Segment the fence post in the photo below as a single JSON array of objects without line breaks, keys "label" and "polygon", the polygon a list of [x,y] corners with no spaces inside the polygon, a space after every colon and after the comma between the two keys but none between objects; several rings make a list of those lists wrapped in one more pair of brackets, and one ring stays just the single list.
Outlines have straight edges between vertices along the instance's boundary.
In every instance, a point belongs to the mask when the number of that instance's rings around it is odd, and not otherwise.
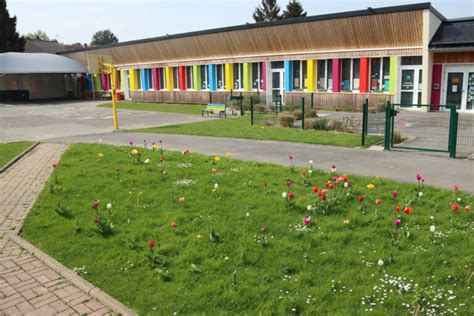
[{"label": "fence post", "polygon": [[385,124],[384,150],[390,150],[391,134],[391,125],[392,107],[390,101],[387,101],[386,110]]},{"label": "fence post", "polygon": [[209,92],[209,103],[212,103],[212,92]]},{"label": "fence post", "polygon": [[251,95],[250,99],[250,103],[251,119],[251,125],[254,125],[254,109],[253,102],[253,98]]},{"label": "fence post", "polygon": [[456,110],[456,106],[452,106],[450,112],[450,116],[449,137],[449,150],[450,158],[456,158],[457,141],[458,121],[458,113]]},{"label": "fence post", "polygon": [[366,142],[366,138],[368,134],[368,99],[366,99],[364,105],[363,103],[363,108],[362,127],[362,146],[365,146]]},{"label": "fence post", "polygon": [[243,105],[243,101],[242,92],[240,92],[239,96],[240,108],[241,116],[245,115],[244,114]]},{"label": "fence post", "polygon": [[306,129],[305,128],[305,105],[304,101],[305,101],[304,97],[302,97],[301,102],[302,119],[302,130]]},{"label": "fence post", "polygon": [[311,93],[311,100],[310,98],[311,103],[311,107],[313,110],[314,106],[314,102],[313,104],[314,99],[314,95],[315,94]]}]

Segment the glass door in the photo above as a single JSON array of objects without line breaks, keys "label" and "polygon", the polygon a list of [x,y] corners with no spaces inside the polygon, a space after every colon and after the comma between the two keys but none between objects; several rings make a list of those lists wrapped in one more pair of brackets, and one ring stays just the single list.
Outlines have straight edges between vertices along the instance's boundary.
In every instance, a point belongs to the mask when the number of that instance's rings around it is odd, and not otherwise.
[{"label": "glass door", "polygon": [[400,103],[409,105],[412,104],[421,104],[422,86],[422,71],[421,67],[401,67],[401,77],[400,98]]},{"label": "glass door", "polygon": [[464,109],[467,111],[474,111],[474,106],[473,108],[474,102],[474,71],[468,73],[467,92],[466,108]]},{"label": "glass door", "polygon": [[281,96],[283,101],[284,81],[284,70],[282,69],[276,69],[272,70],[272,99],[275,100],[277,96]]},{"label": "glass door", "polygon": [[446,104],[456,105],[457,109],[461,109],[462,100],[463,92],[463,82],[464,72],[448,72],[447,77]]}]

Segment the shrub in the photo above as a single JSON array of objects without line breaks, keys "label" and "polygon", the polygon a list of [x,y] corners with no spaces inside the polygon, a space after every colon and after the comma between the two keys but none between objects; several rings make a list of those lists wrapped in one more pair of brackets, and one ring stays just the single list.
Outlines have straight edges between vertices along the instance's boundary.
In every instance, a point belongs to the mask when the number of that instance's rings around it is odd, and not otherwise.
[{"label": "shrub", "polygon": [[306,111],[305,112],[305,116],[309,118],[313,118],[317,117],[317,111],[314,109],[310,109]]},{"label": "shrub", "polygon": [[305,130],[307,129],[311,129],[314,127],[312,126],[314,119],[308,118],[307,118],[304,121],[305,126]]},{"label": "shrub", "polygon": [[295,118],[293,114],[289,112],[282,112],[278,114],[278,122],[280,126],[285,127],[293,127],[295,120]]},{"label": "shrub", "polygon": [[312,128],[316,130],[328,130],[328,120],[323,118],[324,119],[317,119],[312,122]]},{"label": "shrub", "polygon": [[293,111],[292,113],[296,120],[301,120],[302,118],[302,112],[298,110]]},{"label": "shrub", "polygon": [[333,119],[328,122],[328,129],[330,130],[339,131],[343,131],[343,124],[342,120],[337,119]]},{"label": "shrub", "polygon": [[259,112],[266,112],[266,106],[263,104],[256,104],[254,107],[254,111]]}]

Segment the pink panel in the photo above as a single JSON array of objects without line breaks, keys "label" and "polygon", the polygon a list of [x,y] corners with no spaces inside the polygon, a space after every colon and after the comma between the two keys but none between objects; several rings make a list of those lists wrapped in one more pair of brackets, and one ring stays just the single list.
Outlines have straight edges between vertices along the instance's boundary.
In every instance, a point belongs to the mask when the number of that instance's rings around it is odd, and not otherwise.
[{"label": "pink panel", "polygon": [[341,90],[341,60],[339,59],[333,59],[332,62],[332,80],[333,78],[332,85],[332,92],[340,92]]},{"label": "pink panel", "polygon": [[109,90],[108,87],[108,80],[106,74],[101,74],[101,78],[102,88],[103,91],[107,91]]},{"label": "pink panel", "polygon": [[[440,104],[441,93],[442,75],[442,65],[440,64],[433,64],[432,77],[431,99],[430,103],[433,104]],[[432,110],[438,110],[439,108],[438,109],[432,108]],[[437,86],[437,89],[435,89],[435,86]]]},{"label": "pink panel", "polygon": [[261,63],[262,75],[262,83],[263,81],[262,85],[263,91],[266,91],[267,90],[266,83],[266,69],[267,63],[266,61]]},{"label": "pink panel", "polygon": [[160,90],[161,87],[159,85],[159,68],[153,68],[152,72],[153,76],[153,89],[156,90]]}]

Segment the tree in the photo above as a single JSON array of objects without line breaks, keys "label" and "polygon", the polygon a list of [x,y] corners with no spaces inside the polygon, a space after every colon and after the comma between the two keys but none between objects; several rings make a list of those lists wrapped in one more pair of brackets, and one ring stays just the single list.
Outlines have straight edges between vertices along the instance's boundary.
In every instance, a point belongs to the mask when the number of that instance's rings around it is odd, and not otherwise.
[{"label": "tree", "polygon": [[92,37],[91,46],[97,46],[115,44],[119,41],[115,34],[110,31],[110,29],[106,29],[106,30],[97,31]]},{"label": "tree", "polygon": [[34,40],[40,40],[49,41],[50,39],[46,33],[43,31],[39,30],[37,31],[32,33],[28,33],[26,36],[27,39]]},{"label": "tree", "polygon": [[290,0],[286,8],[283,13],[283,18],[303,17],[307,15],[307,12],[305,12],[301,4],[298,0]]},{"label": "tree", "polygon": [[6,7],[6,0],[0,0],[0,53],[11,52],[23,52],[26,40],[17,33],[16,29],[16,23],[17,19],[16,16],[11,17]]},{"label": "tree", "polygon": [[277,20],[281,19],[282,17],[280,14],[280,8],[278,5],[276,0],[262,0],[260,5],[256,7],[256,8],[253,14],[253,19],[254,17],[255,22],[265,22]]}]

